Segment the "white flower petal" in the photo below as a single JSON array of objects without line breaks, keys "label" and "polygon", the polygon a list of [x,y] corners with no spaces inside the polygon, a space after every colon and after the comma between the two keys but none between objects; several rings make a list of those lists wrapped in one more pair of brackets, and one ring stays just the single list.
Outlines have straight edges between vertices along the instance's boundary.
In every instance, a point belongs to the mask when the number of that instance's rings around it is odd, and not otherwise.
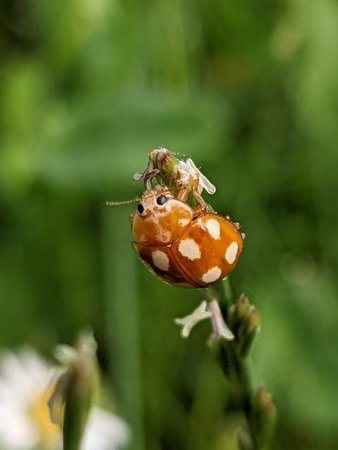
[{"label": "white flower petal", "polygon": [[27,402],[27,399],[35,398],[36,394],[46,387],[51,377],[51,368],[32,350],[28,349],[24,349],[16,355],[10,352],[3,352],[0,356],[0,392],[3,393],[5,386],[10,394],[16,398],[22,399]]},{"label": "white flower petal", "polygon": [[52,369],[50,365],[45,362],[36,352],[31,349],[25,348],[19,355],[21,362],[22,367],[27,375],[33,378],[37,381],[42,384],[46,384],[46,378],[50,373]]},{"label": "white flower petal", "polygon": [[11,450],[28,450],[33,448],[37,445],[39,438],[38,432],[32,424],[28,416],[13,408],[8,407],[5,411],[4,407],[0,409],[0,446],[2,449],[7,448]]},{"label": "white flower petal", "polygon": [[[16,354],[8,352],[0,352],[0,450],[31,450],[37,447],[42,440],[50,437],[41,435],[44,425],[43,421],[50,418],[41,416],[42,422],[38,422],[38,415],[32,413],[32,407],[38,402],[45,391],[50,385],[57,370],[50,366],[32,350],[26,349]],[[81,445],[81,450],[116,450],[124,448],[130,439],[130,433],[129,429],[123,420],[109,413],[94,407],[90,414],[89,419]],[[51,435],[50,444],[60,443],[56,448],[61,448],[61,435]],[[86,345],[89,341],[85,340],[85,350],[92,354],[94,350],[91,345]]]},{"label": "white flower petal", "polygon": [[88,422],[81,446],[81,450],[116,450],[121,449],[127,445],[130,440],[130,432],[128,427],[122,419],[98,408],[93,408],[90,414]]},{"label": "white flower petal", "polygon": [[211,317],[211,312],[207,311],[207,302],[202,300],[202,303],[190,314],[182,318],[175,319],[175,323],[182,326],[181,336],[185,338],[189,337],[191,331],[194,326],[198,323],[203,320]]},{"label": "white flower petal", "polygon": [[199,180],[198,190],[200,194],[204,188],[208,193],[212,195],[216,192],[216,188],[201,172],[196,166],[193,161],[193,160],[189,158],[186,162],[190,173],[195,176],[198,176]]},{"label": "white flower petal", "polygon": [[211,320],[213,328],[214,335],[218,338],[223,338],[226,340],[233,340],[234,336],[232,332],[229,328],[223,317],[217,300],[213,300],[209,302],[207,309],[211,312]]}]

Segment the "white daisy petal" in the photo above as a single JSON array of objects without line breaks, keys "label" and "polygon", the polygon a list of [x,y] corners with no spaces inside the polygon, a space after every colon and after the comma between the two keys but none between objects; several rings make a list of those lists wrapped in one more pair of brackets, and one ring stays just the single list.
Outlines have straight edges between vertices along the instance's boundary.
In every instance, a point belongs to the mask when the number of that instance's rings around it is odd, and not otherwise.
[{"label": "white daisy petal", "polygon": [[117,450],[125,447],[130,442],[130,432],[128,427],[122,419],[98,408],[93,408],[89,418],[87,426],[81,445],[81,450]]},{"label": "white daisy petal", "polygon": [[[47,403],[50,396],[51,380],[55,381],[55,373],[60,373],[60,369],[51,366],[38,355],[34,350],[27,348],[16,354],[9,352],[0,352],[0,448],[8,450],[30,450],[41,445],[45,448],[50,448],[56,450],[61,448],[61,434],[59,428],[51,422]],[[88,423],[82,441],[81,450],[120,450],[126,446],[130,438],[129,428],[122,419],[94,407],[90,414]],[[94,346],[89,345],[86,349],[90,352],[95,352]]]},{"label": "white daisy petal", "polygon": [[20,411],[19,409],[13,407],[13,408],[7,406],[6,408],[0,408],[0,448],[7,448],[13,450],[25,450],[33,448],[37,445],[39,438],[38,432],[32,424],[30,419],[25,410]]}]

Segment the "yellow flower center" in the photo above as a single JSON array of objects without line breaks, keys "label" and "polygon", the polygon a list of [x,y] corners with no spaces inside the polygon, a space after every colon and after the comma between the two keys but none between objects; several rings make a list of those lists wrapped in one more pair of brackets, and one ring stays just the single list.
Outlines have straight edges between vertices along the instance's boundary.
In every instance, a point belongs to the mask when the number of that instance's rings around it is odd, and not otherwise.
[{"label": "yellow flower center", "polygon": [[41,394],[36,400],[30,407],[29,414],[38,430],[41,445],[45,448],[49,447],[55,443],[60,433],[60,427],[51,422],[49,408],[48,403],[53,389],[53,385],[51,388],[45,390]]}]

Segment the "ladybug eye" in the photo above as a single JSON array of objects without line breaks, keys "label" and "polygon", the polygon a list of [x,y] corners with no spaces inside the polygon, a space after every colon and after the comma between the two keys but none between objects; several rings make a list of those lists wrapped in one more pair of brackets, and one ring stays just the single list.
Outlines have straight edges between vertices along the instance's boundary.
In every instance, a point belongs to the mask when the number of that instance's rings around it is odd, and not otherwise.
[{"label": "ladybug eye", "polygon": [[138,212],[141,214],[144,212],[144,207],[140,202],[137,207]]},{"label": "ladybug eye", "polygon": [[156,201],[158,205],[164,205],[162,204],[166,203],[167,199],[164,195],[160,195],[157,199]]}]

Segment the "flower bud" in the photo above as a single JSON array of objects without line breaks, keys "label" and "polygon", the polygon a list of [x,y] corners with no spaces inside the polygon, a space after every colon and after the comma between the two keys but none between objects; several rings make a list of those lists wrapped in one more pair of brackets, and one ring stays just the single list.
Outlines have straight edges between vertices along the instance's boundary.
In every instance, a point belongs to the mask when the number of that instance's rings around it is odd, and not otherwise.
[{"label": "flower bud", "polygon": [[238,352],[241,357],[246,357],[250,349],[259,326],[260,317],[255,307],[250,304],[248,299],[243,293],[234,305],[231,306],[229,310],[229,324],[235,336]]},{"label": "flower bud", "polygon": [[277,414],[276,412],[276,408],[271,395],[264,386],[260,386],[257,390],[253,399],[252,404],[252,419],[251,423],[254,430],[254,434],[256,442],[255,443],[258,448],[263,448],[268,447],[270,441],[272,436],[276,421]]},{"label": "flower bud", "polygon": [[64,448],[68,450],[78,450],[91,408],[96,389],[98,376],[96,356],[96,343],[91,333],[87,333],[79,336],[78,340],[74,348],[66,346],[57,347],[56,356],[64,366],[64,370],[57,381],[54,391],[49,402],[51,419],[61,415],[58,412],[63,411],[62,427],[63,431]]},{"label": "flower bud", "polygon": [[210,194],[214,194],[216,190],[215,186],[206,178],[196,166],[192,159],[183,160],[179,159],[171,152],[165,148],[161,147],[148,152],[148,163],[145,172],[134,174],[134,180],[143,182],[148,190],[154,185],[153,178],[161,187],[168,187],[175,196],[179,192],[185,191],[188,197],[192,194],[193,190],[197,190],[200,195],[204,189]]}]

